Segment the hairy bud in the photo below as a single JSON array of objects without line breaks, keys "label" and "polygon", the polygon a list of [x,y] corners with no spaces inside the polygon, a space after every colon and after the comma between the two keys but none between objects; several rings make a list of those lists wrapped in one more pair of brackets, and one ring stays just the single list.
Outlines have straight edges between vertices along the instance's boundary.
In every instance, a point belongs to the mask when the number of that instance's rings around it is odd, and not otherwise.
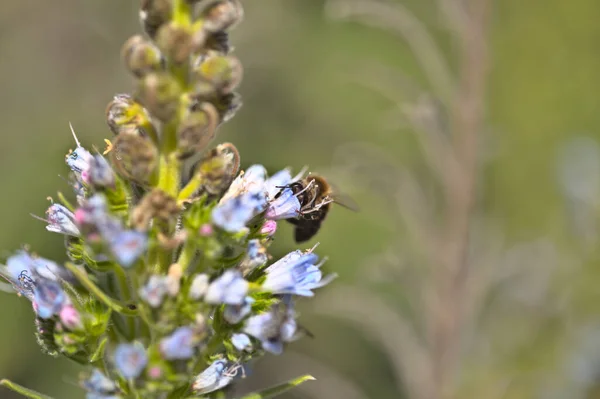
[{"label": "hairy bud", "polygon": [[107,106],[106,113],[107,123],[113,133],[116,135],[127,133],[140,134],[142,133],[142,125],[146,123],[150,119],[145,109],[128,94],[117,94]]},{"label": "hairy bud", "polygon": [[237,0],[225,0],[221,1],[216,1],[209,5],[203,10],[201,18],[205,19],[203,27],[206,32],[215,32],[229,29],[242,20],[244,12],[241,3]]},{"label": "hairy bud", "polygon": [[150,177],[156,168],[158,156],[157,150],[149,139],[136,135],[126,134],[117,136],[113,144],[113,149],[110,153],[110,159],[116,170],[122,176],[143,184],[148,182]]},{"label": "hairy bud", "polygon": [[240,159],[238,150],[232,143],[224,143],[211,150],[199,163],[196,171],[196,175],[202,182],[203,191],[212,195],[219,195],[229,186],[239,171]]},{"label": "hairy bud", "polygon": [[192,35],[184,28],[174,23],[169,23],[162,26],[157,33],[156,40],[157,45],[160,49],[169,59],[177,64],[181,64],[187,61],[193,50]]},{"label": "hairy bud", "polygon": [[193,73],[195,93],[200,96],[207,96],[215,92],[222,94],[230,94],[241,82],[243,71],[241,64],[237,58],[231,56],[211,55],[205,57],[199,65],[195,68]]},{"label": "hairy bud", "polygon": [[215,107],[210,102],[205,102],[191,108],[180,124],[177,135],[178,139],[179,157],[182,159],[190,156],[203,150],[215,136],[217,126],[219,122],[219,114]]},{"label": "hairy bud", "polygon": [[176,113],[179,100],[180,90],[179,86],[173,77],[165,73],[157,73],[146,75],[141,81],[135,98],[156,118],[163,122],[170,120]]},{"label": "hairy bud", "polygon": [[147,230],[150,221],[154,218],[167,223],[173,221],[177,216],[180,210],[175,199],[159,189],[155,189],[146,194],[132,212],[131,221],[133,227],[138,230],[142,231]]},{"label": "hairy bud", "polygon": [[135,35],[126,41],[122,47],[121,56],[128,70],[139,79],[149,73],[160,71],[163,67],[163,61],[161,53],[155,46],[140,35]]},{"label": "hairy bud", "polygon": [[150,37],[154,38],[159,28],[171,18],[173,6],[172,4],[172,0],[141,0],[140,18],[143,28]]}]

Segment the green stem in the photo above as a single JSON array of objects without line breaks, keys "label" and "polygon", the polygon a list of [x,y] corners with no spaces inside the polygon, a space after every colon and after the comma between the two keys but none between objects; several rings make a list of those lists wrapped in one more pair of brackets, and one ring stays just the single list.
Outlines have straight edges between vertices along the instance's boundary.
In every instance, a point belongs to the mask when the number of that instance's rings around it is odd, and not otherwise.
[{"label": "green stem", "polygon": [[195,242],[191,240],[187,240],[184,245],[178,258],[177,262],[181,267],[184,273],[188,268],[195,257],[197,249],[197,246]]},{"label": "green stem", "polygon": [[201,175],[196,175],[183,187],[179,194],[177,198],[178,204],[190,197],[201,188],[203,181],[200,176]]},{"label": "green stem", "polygon": [[136,316],[138,313],[137,309],[131,309],[120,302],[108,296],[98,287],[91,281],[85,272],[73,264],[66,262],[65,266],[78,280],[86,289],[96,296],[97,299],[113,310],[119,313],[130,316]]},{"label": "green stem", "polygon": [[189,3],[185,0],[173,0],[173,20],[175,23],[188,28],[191,24],[191,8]]},{"label": "green stem", "polygon": [[[127,303],[131,303],[133,298],[126,274],[122,267],[118,264],[114,264],[113,270],[117,278],[120,294],[122,295],[122,299]],[[136,327],[135,318],[128,317],[126,321],[128,330],[131,334],[135,334]]]},{"label": "green stem", "polygon": [[54,399],[49,396],[45,395],[24,387],[11,381],[3,378],[0,382],[0,386],[3,386],[30,399]]}]

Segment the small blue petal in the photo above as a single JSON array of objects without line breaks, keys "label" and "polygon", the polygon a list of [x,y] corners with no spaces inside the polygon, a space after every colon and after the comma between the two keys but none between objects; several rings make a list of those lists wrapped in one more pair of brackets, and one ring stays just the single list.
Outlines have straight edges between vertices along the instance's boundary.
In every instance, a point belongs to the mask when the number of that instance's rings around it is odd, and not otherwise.
[{"label": "small blue petal", "polygon": [[292,294],[304,296],[314,296],[312,290],[323,286],[331,282],[336,277],[335,273],[323,278],[320,268],[321,264],[316,264],[318,261],[318,256],[313,253],[303,253],[299,251],[294,251],[278,261],[271,265],[266,270],[266,278],[263,284],[264,289],[276,294]]},{"label": "small blue petal", "polygon": [[239,196],[231,198],[214,208],[212,214],[212,220],[214,224],[231,233],[235,233],[241,231],[252,218],[263,211],[267,206],[266,198],[263,192],[258,191],[254,192],[247,192]]},{"label": "small blue petal", "polygon": [[116,259],[122,266],[127,267],[131,266],[145,251],[147,247],[147,237],[144,233],[133,230],[125,230],[116,234],[116,236],[110,238],[109,244],[112,252]]},{"label": "small blue petal", "polygon": [[240,350],[238,351],[243,351],[247,349],[251,349],[252,348],[252,344],[250,339],[247,334],[237,333],[233,333],[231,339],[232,343],[236,349]]},{"label": "small blue petal", "polygon": [[247,334],[259,339],[264,350],[277,355],[282,353],[284,342],[288,342],[293,341],[296,337],[297,325],[294,317],[294,313],[291,304],[282,310],[279,306],[274,306],[269,312],[250,317],[246,322],[243,331]]},{"label": "small blue petal", "polygon": [[159,307],[162,303],[163,299],[167,292],[167,285],[165,276],[152,275],[149,279],[146,285],[140,288],[139,293],[140,297],[151,306],[155,308]]},{"label": "small blue petal", "polygon": [[160,345],[160,350],[166,360],[188,359],[194,356],[194,350],[196,343],[194,331],[191,327],[180,327],[169,336],[161,340]]},{"label": "small blue petal", "polygon": [[85,389],[94,393],[108,395],[115,392],[117,388],[115,383],[104,375],[100,370],[94,369],[90,376],[87,380],[83,381],[83,385]]},{"label": "small blue petal", "polygon": [[66,295],[59,283],[49,280],[38,280],[35,284],[33,291],[33,299],[34,307],[39,317],[45,319],[51,318],[54,315],[59,313],[66,301],[67,296]]},{"label": "small blue petal", "polygon": [[284,169],[276,173],[266,180],[264,185],[267,195],[269,199],[273,199],[278,192],[281,191],[281,187],[287,186],[292,182],[292,178],[291,173],[289,169]]},{"label": "small blue petal", "polygon": [[211,365],[195,378],[192,388],[196,394],[206,394],[223,388],[231,383],[235,375],[228,372],[227,364],[227,360],[216,360]]},{"label": "small blue petal", "polygon": [[228,270],[210,284],[205,295],[205,302],[212,304],[219,304],[240,305],[244,303],[249,284],[242,276],[240,272],[236,270]]},{"label": "small blue petal", "polygon": [[231,324],[236,324],[242,321],[251,311],[251,306],[254,301],[251,297],[246,297],[243,305],[227,305],[224,309],[223,316],[226,321]]},{"label": "small blue petal", "polygon": [[269,203],[265,216],[268,220],[277,220],[294,218],[298,217],[301,207],[300,201],[290,188],[287,188],[282,190],[279,196]]},{"label": "small blue petal", "polygon": [[145,349],[141,343],[128,344],[124,343],[118,345],[114,354],[114,359],[115,365],[119,373],[126,379],[133,379],[138,377],[142,372],[148,361],[148,357]]},{"label": "small blue petal", "polygon": [[80,236],[80,231],[76,225],[74,215],[71,211],[62,205],[58,204],[52,204],[46,212],[48,225],[45,227],[49,231],[67,235],[76,236]]}]

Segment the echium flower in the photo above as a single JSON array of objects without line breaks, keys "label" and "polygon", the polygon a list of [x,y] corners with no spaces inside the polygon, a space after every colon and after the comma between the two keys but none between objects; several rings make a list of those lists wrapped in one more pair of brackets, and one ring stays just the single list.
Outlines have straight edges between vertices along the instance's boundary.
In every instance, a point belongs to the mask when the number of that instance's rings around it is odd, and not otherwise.
[{"label": "echium flower", "polygon": [[[209,148],[220,125],[231,119],[242,104],[236,91],[242,77],[242,65],[231,53],[228,32],[244,16],[239,0],[141,0],[140,17],[145,35],[136,35],[125,42],[121,57],[137,83],[133,94],[116,94],[106,109],[107,124],[114,137],[106,140],[107,148],[103,154],[85,148],[73,131],[76,148],[65,157],[75,201],[59,193],[57,202],[50,205],[45,214],[46,230],[65,236],[66,258],[57,263],[22,249],[7,259],[0,272],[19,294],[32,302],[38,341],[47,354],[64,356],[89,367],[80,381],[81,397],[100,399],[211,397],[246,375],[244,365],[267,352],[281,354],[288,344],[301,336],[292,302],[298,297],[310,297],[336,275],[321,272],[322,262],[313,250],[297,250],[274,262],[268,252],[279,220],[303,218],[308,193],[298,188],[304,171],[294,177],[287,167],[269,177],[266,169],[258,163],[240,171],[240,154],[232,143],[222,143]],[[31,391],[3,379],[3,385],[30,396]],[[278,386],[283,390],[307,380],[306,376]]]}]

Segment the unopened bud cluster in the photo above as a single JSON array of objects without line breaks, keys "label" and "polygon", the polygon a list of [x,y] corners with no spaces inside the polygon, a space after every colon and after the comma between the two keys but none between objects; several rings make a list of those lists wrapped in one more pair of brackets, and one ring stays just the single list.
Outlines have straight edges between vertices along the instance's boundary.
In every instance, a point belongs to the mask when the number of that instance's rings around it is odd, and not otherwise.
[{"label": "unopened bud cluster", "polygon": [[[335,275],[323,276],[319,257],[311,250],[297,250],[274,262],[267,252],[279,220],[297,216],[301,206],[296,196],[280,196],[287,186],[302,178],[285,169],[268,178],[266,169],[258,164],[240,172],[240,156],[234,144],[226,143],[209,148],[219,125],[231,118],[242,102],[235,91],[242,77],[242,64],[231,54],[227,30],[241,20],[243,12],[239,1],[142,0],[140,16],[145,33],[126,40],[121,53],[124,63],[137,82],[133,94],[117,94],[106,109],[107,124],[113,134],[103,154],[90,152],[76,140],[78,146],[65,157],[76,199],[71,202],[59,192],[59,202],[51,204],[46,213],[47,230],[64,235],[68,261],[61,265],[24,249],[6,259],[2,272],[19,294],[32,301],[39,344],[47,354],[64,356],[90,368],[81,376],[81,387],[89,399],[211,397],[245,375],[245,364],[266,352],[281,354],[286,344],[300,336],[293,304],[297,296],[311,297],[314,289],[327,284]],[[190,173],[183,174],[185,162],[195,162]]]}]

